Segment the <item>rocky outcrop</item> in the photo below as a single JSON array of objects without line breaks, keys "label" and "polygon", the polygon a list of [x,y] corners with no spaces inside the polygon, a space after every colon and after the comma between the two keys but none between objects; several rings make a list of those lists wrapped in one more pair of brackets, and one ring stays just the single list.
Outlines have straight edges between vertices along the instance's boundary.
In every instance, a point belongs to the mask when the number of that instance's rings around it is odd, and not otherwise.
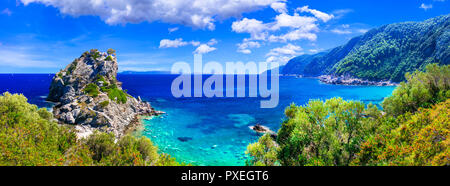
[{"label": "rocky outcrop", "polygon": [[117,81],[118,64],[113,50],[108,50],[107,54],[94,49],[89,52],[84,53],[65,68],[56,74],[53,78],[47,100],[58,103],[53,108],[53,113],[55,117],[60,123],[67,124],[77,125],[79,137],[84,137],[90,134],[95,130],[114,133],[118,137],[122,136],[128,129],[139,122],[137,118],[141,115],[155,115],[160,113],[153,109],[149,103],[132,97],[122,89],[122,83]]},{"label": "rocky outcrop", "polygon": [[323,76],[319,76],[319,80],[324,83],[330,84],[343,85],[351,85],[370,86],[396,86],[399,84],[394,82],[388,81],[374,81],[364,80],[356,78],[349,76],[338,76],[338,77],[330,75],[321,75]]},{"label": "rocky outcrop", "polygon": [[248,127],[252,130],[260,134],[269,134],[275,141],[277,137],[277,133],[276,133],[268,128],[268,127],[258,124],[257,124],[253,126]]}]

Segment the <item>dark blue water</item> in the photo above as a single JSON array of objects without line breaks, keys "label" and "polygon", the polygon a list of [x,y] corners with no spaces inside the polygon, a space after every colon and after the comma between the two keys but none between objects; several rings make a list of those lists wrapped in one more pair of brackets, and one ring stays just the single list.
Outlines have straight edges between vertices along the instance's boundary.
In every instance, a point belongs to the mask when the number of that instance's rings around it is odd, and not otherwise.
[{"label": "dark blue water", "polygon": [[[176,75],[121,75],[117,78],[123,82],[123,88],[128,90],[130,94],[151,102],[152,106],[159,110],[164,111],[168,114],[161,116],[144,120],[144,130],[139,133],[148,137],[158,146],[161,152],[167,153],[175,157],[179,160],[197,165],[244,165],[246,157],[245,152],[247,144],[257,141],[259,135],[250,130],[249,126],[257,123],[268,126],[274,131],[278,130],[284,117],[284,109],[292,103],[303,105],[310,99],[319,99],[323,100],[334,97],[342,97],[348,100],[359,100],[367,103],[371,102],[376,104],[381,102],[383,98],[391,94],[393,87],[353,86],[331,85],[323,84],[314,79],[287,77],[280,77],[280,93],[279,104],[276,108],[268,109],[260,109],[260,98],[174,98],[171,93],[171,84]],[[30,102],[41,107],[47,107],[52,106],[44,101],[53,75],[0,75],[0,92],[8,91],[12,93],[22,93],[29,98]]]}]

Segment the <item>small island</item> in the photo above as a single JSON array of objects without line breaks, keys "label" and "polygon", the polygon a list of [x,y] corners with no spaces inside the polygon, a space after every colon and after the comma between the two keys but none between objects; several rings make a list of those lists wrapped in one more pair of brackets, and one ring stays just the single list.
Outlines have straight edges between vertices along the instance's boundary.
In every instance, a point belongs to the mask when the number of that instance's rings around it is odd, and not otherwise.
[{"label": "small island", "polygon": [[83,53],[80,57],[76,59],[65,68],[57,73],[53,78],[47,100],[57,103],[53,108],[53,113],[56,119],[62,124],[67,124],[76,125],[77,135],[80,138],[87,137],[96,130],[107,132],[111,132],[118,138],[122,136],[129,130],[139,123],[139,116],[144,115],[149,116],[162,114],[164,112],[155,111],[148,102],[142,101],[139,96],[137,99],[128,94],[127,91],[122,89],[122,83],[117,80],[118,65],[115,52],[112,48],[105,52],[101,52],[95,49],[93,49],[88,52]]}]

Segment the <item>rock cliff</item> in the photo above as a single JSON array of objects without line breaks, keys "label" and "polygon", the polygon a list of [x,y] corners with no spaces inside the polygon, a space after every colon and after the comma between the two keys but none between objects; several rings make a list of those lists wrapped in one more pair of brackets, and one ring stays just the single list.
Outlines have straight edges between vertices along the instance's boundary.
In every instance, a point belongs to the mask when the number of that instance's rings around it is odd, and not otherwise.
[{"label": "rock cliff", "polygon": [[95,130],[114,133],[118,137],[122,136],[128,129],[139,122],[138,116],[143,115],[154,115],[159,113],[152,108],[149,103],[132,97],[126,91],[122,89],[122,83],[116,80],[118,66],[115,51],[111,49],[104,53],[94,49],[89,52],[84,53],[65,68],[56,74],[53,78],[47,100],[57,103],[52,110],[55,117],[60,123],[76,125],[79,137],[83,137],[89,135]]}]

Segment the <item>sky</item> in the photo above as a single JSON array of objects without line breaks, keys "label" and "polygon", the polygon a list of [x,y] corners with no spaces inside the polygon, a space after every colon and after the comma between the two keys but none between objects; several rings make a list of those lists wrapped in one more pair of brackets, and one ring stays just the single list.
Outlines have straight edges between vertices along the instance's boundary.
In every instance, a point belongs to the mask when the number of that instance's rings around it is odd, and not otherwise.
[{"label": "sky", "polygon": [[293,1],[281,0],[96,0],[0,0],[0,73],[54,73],[62,69],[85,51],[95,48],[105,52],[110,47],[116,50],[120,71],[170,71],[172,64],[182,61],[193,64],[194,54],[202,54],[204,62],[214,61],[223,64],[227,62],[277,62],[284,64],[293,57],[304,54],[312,54],[345,44],[351,38],[363,34],[369,30],[386,24],[409,21],[421,21],[434,17],[450,13],[450,0],[297,0]]}]

